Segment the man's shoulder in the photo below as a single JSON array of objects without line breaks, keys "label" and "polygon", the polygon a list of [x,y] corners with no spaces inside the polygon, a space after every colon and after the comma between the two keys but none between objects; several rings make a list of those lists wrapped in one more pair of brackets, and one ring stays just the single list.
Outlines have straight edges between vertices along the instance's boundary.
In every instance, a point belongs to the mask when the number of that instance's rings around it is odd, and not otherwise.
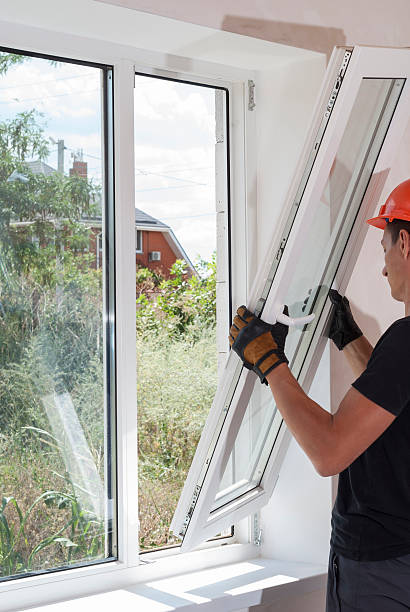
[{"label": "man's shoulder", "polygon": [[388,329],[399,327],[408,327],[410,324],[410,316],[405,316],[405,317],[398,319],[392,323],[392,324]]},{"label": "man's shoulder", "polygon": [[406,316],[395,321],[390,325],[381,337],[380,340],[392,335],[396,336],[402,333],[406,334],[410,334],[410,316]]},{"label": "man's shoulder", "polygon": [[375,346],[372,353],[372,357],[387,350],[391,354],[396,352],[401,353],[405,348],[407,351],[407,342],[410,342],[410,315],[397,320],[392,323],[383,334],[378,341]]}]

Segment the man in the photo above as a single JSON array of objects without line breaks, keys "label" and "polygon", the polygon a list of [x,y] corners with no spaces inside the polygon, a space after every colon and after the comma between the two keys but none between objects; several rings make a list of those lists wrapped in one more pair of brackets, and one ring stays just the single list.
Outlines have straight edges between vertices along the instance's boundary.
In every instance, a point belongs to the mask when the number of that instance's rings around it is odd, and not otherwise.
[{"label": "man", "polygon": [[385,253],[385,265],[382,272],[389,283],[392,297],[404,303],[406,316],[392,324],[373,349],[353,319],[347,300],[332,289],[329,296],[335,307],[329,335],[346,356],[357,378],[342,401],[336,413],[331,415],[307,396],[289,370],[284,350],[288,327],[280,323],[269,325],[257,318],[243,306],[239,308],[230,331],[230,343],[248,368],[254,369],[262,381],[269,384],[277,406],[291,432],[322,476],[340,474],[337,497],[332,515],[332,531],[328,578],[327,611],[354,612],[392,612],[410,610],[410,179],[397,186],[380,210],[380,215],[367,223],[384,230],[381,243]]}]

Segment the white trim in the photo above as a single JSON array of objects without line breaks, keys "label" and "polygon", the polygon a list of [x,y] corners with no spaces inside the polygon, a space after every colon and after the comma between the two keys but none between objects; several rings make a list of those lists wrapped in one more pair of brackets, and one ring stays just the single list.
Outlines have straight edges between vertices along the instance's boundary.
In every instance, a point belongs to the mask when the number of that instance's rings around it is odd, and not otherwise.
[{"label": "white trim", "polygon": [[134,585],[153,580],[176,576],[198,570],[241,561],[255,557],[255,550],[253,546],[238,544],[232,544],[225,546],[216,547],[185,554],[180,553],[173,555],[172,559],[166,558],[156,560],[147,564],[143,563],[137,568],[126,568],[123,563],[115,562],[81,568],[75,568],[50,574],[15,580],[1,584],[0,597],[0,608],[2,612],[18,612],[38,606],[48,605],[55,602],[70,601],[74,598],[87,596],[116,589],[129,588]]},{"label": "white trim", "polygon": [[133,128],[134,114],[133,93],[134,71],[133,63],[125,60],[116,65],[114,76],[114,102],[116,106],[114,117],[115,150],[116,224],[116,261],[117,305],[116,326],[117,332],[117,398],[118,404],[117,425],[118,481],[118,541],[119,559],[128,566],[138,565],[137,538],[138,531],[137,524],[138,511],[137,498],[137,422],[136,371],[135,292],[135,282],[136,268],[135,256],[134,155],[133,143],[134,133]]},{"label": "white trim", "polygon": [[317,603],[323,599],[327,577],[326,567],[322,565],[288,562],[273,559],[251,558],[221,565],[216,558],[216,564],[208,569],[202,569],[192,572],[189,567],[185,573],[179,573],[178,577],[149,579],[125,590],[117,590],[58,604],[49,608],[34,608],[38,612],[68,612],[74,604],[78,612],[89,612],[89,610],[104,610],[120,608],[124,612],[159,610],[194,612],[201,606],[209,612],[233,612],[262,604],[264,608],[268,605],[273,605],[275,609],[298,609],[301,602],[309,610],[317,610]]}]

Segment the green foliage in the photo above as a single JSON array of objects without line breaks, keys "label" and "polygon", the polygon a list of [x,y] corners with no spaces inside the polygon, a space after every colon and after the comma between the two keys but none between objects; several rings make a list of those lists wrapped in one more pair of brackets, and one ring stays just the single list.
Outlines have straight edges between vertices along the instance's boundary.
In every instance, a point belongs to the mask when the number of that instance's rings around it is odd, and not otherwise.
[{"label": "green foliage", "polygon": [[[24,513],[15,497],[3,497],[0,508],[0,576],[9,576],[32,571],[35,558],[40,552],[49,547],[56,546],[64,550],[65,563],[92,558],[102,553],[104,544],[104,528],[103,523],[90,513],[83,510],[80,505],[75,494],[58,491],[48,490],[36,498]],[[54,533],[34,543],[26,532],[27,524],[41,503],[59,510],[69,509],[69,515],[63,526]],[[17,520],[13,520],[13,514],[17,516]],[[75,549],[75,560],[72,556]]]},{"label": "green foliage", "polygon": [[169,532],[170,523],[216,390],[217,368],[215,328],[205,327],[194,338],[190,333],[177,337],[170,337],[167,331],[163,329],[154,334],[137,337],[137,366],[139,482],[140,545],[142,549],[150,549],[179,543]]},{"label": "green foliage", "polygon": [[[170,269],[170,277],[161,279],[146,269],[140,269],[137,274],[137,333],[142,336],[166,330],[169,337],[178,337],[188,333],[192,336],[199,335],[204,327],[214,327],[216,320],[216,259],[215,254],[210,263],[200,260],[196,266],[199,275],[189,276],[187,264],[182,260],[177,260]],[[145,292],[140,289],[142,282],[145,287]]]},{"label": "green foliage", "polygon": [[137,358],[139,366],[137,372],[138,420],[140,468],[144,476],[163,478],[176,469],[187,469],[192,459],[192,453],[196,446],[215,392],[217,377],[216,342],[214,329],[203,329],[200,337],[195,340],[186,337],[170,339],[165,330],[155,336],[139,338],[137,342]]},{"label": "green foliage", "polygon": [[8,71],[10,67],[20,64],[27,60],[27,56],[16,54],[4,52],[0,52],[0,76],[3,76]]},{"label": "green foliage", "polygon": [[13,183],[7,183],[7,180],[14,170],[25,171],[24,162],[27,158],[32,158],[36,157],[41,160],[46,159],[49,153],[48,144],[47,140],[43,137],[44,127],[38,122],[42,119],[42,115],[35,109],[19,113],[12,119],[4,120],[0,122],[0,181],[1,185],[0,198],[4,199],[4,193],[9,190]]},{"label": "green foliage", "polygon": [[[18,113],[15,118],[0,122],[0,257],[3,267],[25,274],[41,270],[41,282],[55,282],[54,278],[48,278],[43,271],[52,267],[64,251],[80,252],[89,245],[90,231],[81,220],[83,216],[91,216],[99,214],[101,189],[91,181],[76,175],[68,177],[56,172],[49,175],[33,174],[25,163],[26,159],[35,157],[41,160],[46,159],[49,153],[47,141],[44,137],[44,128],[39,122],[42,116],[34,110]],[[9,180],[14,171],[18,172],[18,177]],[[33,238],[38,242],[40,248],[34,247]]]},{"label": "green foliage", "polygon": [[[97,468],[103,477],[104,453],[104,401],[102,317],[102,271],[94,269],[95,255],[87,252],[92,235],[85,218],[101,215],[101,189],[91,181],[79,176],[65,176],[57,171],[49,175],[31,173],[28,159],[46,160],[49,153],[48,142],[44,135],[45,118],[34,110],[16,114],[14,118],[0,121],[0,456],[0,575],[5,576],[104,557],[105,523],[81,506],[67,473],[61,477],[56,470],[65,471],[59,442],[46,430],[49,426],[43,401],[56,392],[62,391],[70,394]],[[5,73],[9,67],[30,59],[19,55],[0,53],[0,75]]]},{"label": "green foliage", "polygon": [[217,380],[216,319],[216,260],[215,255],[210,262],[199,261],[196,265],[197,275],[189,277],[185,262],[179,260],[172,266],[170,278],[164,278],[145,268],[137,269],[137,369],[139,475],[140,543],[141,549],[150,549],[178,543],[169,532],[169,526],[201,433],[215,393]]}]

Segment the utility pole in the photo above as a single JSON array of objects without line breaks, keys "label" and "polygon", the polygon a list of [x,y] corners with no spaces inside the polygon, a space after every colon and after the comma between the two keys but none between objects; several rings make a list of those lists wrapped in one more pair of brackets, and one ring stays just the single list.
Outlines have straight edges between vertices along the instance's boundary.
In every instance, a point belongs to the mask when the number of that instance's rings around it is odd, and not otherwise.
[{"label": "utility pole", "polygon": [[59,139],[57,142],[58,152],[58,171],[62,174],[64,174],[64,152],[65,148],[63,139]]}]

